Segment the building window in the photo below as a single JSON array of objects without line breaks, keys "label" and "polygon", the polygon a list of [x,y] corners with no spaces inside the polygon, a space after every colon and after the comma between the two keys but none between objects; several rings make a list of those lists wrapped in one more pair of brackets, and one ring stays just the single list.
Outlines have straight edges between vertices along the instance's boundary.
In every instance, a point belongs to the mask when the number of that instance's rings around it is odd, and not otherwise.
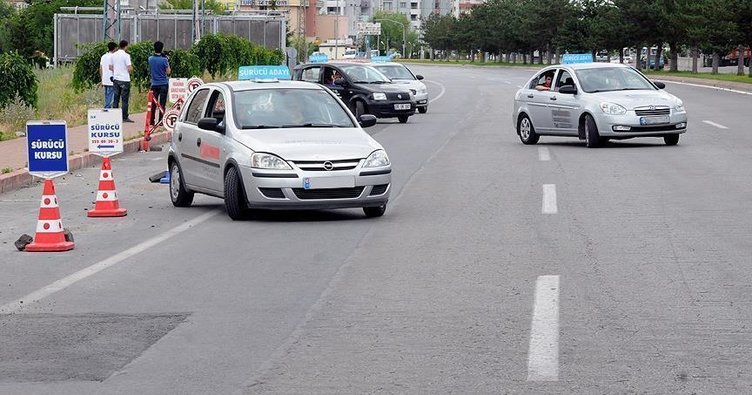
[{"label": "building window", "polygon": [[412,2],[411,5],[411,9],[417,9],[418,7],[418,3],[416,2]]},{"label": "building window", "polygon": [[400,9],[404,9],[407,8],[407,3],[405,2],[400,2],[399,5]]},{"label": "building window", "polygon": [[413,14],[409,17],[411,17],[411,21],[417,21],[417,15]]}]

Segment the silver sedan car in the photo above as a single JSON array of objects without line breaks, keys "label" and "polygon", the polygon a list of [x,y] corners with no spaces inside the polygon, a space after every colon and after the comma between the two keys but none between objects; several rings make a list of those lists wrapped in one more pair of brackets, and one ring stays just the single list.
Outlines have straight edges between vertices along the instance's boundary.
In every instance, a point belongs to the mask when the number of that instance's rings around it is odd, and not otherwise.
[{"label": "silver sedan car", "polygon": [[428,105],[429,101],[428,97],[427,86],[421,81],[425,78],[419,74],[413,74],[411,70],[401,63],[386,62],[380,63],[377,62],[370,65],[392,80],[392,83],[405,85],[411,92],[415,100],[418,112],[422,114],[428,112]]},{"label": "silver sedan car", "polygon": [[597,147],[610,139],[619,140],[640,137],[660,137],[668,145],[676,145],[687,127],[687,114],[680,99],[662,90],[666,86],[660,82],[653,82],[637,70],[628,65],[604,63],[582,63],[551,66],[542,69],[516,93],[514,101],[513,124],[523,144],[536,144],[541,136],[567,136],[576,137],[586,142],[587,147]]},{"label": "silver sedan car", "polygon": [[191,206],[195,192],[223,198],[229,216],[234,220],[243,218],[250,209],[307,209],[362,208],[367,217],[377,217],[384,214],[390,193],[391,165],[384,148],[361,129],[376,124],[376,116],[365,114],[356,119],[343,103],[327,88],[307,82],[270,80],[257,82],[245,81],[206,84],[195,90],[184,105],[175,127],[168,157],[171,201],[177,207]]}]

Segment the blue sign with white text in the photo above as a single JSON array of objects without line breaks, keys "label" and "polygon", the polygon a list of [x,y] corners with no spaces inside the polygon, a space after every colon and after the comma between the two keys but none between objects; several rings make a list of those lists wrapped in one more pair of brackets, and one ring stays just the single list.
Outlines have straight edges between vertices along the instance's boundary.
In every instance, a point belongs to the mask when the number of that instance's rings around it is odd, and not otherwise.
[{"label": "blue sign with white text", "polygon": [[261,66],[240,66],[238,73],[238,80],[266,80],[270,79],[285,80],[290,80],[291,78],[290,70],[287,66],[277,65],[265,65]]},{"label": "blue sign with white text", "polygon": [[44,122],[29,122],[26,126],[28,161],[29,172],[33,175],[49,175],[53,173],[61,173],[63,174],[68,172],[67,125],[63,122],[56,123]]},{"label": "blue sign with white text", "polygon": [[588,53],[584,53],[580,54],[563,54],[562,56],[561,63],[564,64],[587,63],[592,63],[593,59],[592,54]]},{"label": "blue sign with white text", "polygon": [[371,60],[373,63],[386,63],[391,62],[392,58],[391,56],[373,56],[372,55]]},{"label": "blue sign with white text", "polygon": [[328,61],[328,56],[325,54],[318,53],[320,54],[313,54],[309,56],[308,62],[311,63],[327,63]]}]

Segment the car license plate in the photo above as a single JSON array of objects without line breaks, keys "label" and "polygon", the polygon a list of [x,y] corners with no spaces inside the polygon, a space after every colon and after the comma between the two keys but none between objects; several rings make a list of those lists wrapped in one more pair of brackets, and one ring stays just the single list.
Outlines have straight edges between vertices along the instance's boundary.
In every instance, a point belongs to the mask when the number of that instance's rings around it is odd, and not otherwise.
[{"label": "car license plate", "polygon": [[645,125],[666,124],[670,122],[669,115],[663,116],[641,117],[640,118],[640,125]]},{"label": "car license plate", "polygon": [[330,177],[303,177],[303,189],[315,189],[338,188],[351,188],[355,186],[355,176],[334,176]]},{"label": "car license plate", "polygon": [[407,103],[397,103],[399,104],[394,104],[395,111],[396,110],[410,110],[411,108],[411,104]]}]

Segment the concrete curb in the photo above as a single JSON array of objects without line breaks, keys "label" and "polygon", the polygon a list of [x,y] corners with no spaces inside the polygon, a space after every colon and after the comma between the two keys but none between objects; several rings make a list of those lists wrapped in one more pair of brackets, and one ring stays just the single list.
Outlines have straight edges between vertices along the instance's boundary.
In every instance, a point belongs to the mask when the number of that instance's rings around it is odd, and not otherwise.
[{"label": "concrete curb", "polygon": [[[28,173],[28,169],[21,169],[10,173],[4,174],[0,174],[0,194],[26,187],[32,186],[34,177]],[[73,155],[69,159],[69,170],[70,172],[102,162],[99,156],[87,152]],[[144,138],[140,138],[124,142],[123,149],[123,154],[139,152]],[[152,135],[149,145],[158,145],[166,143],[170,141],[172,132],[160,132]]]}]

